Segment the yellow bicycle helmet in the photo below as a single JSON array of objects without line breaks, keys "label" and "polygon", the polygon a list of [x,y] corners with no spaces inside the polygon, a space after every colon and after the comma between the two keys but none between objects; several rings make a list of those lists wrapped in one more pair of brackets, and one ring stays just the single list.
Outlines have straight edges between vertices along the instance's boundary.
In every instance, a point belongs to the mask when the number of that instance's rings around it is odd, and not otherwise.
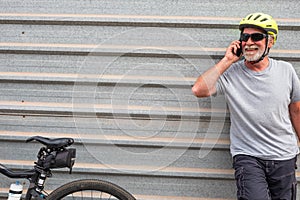
[{"label": "yellow bicycle helmet", "polygon": [[253,13],[248,15],[240,21],[239,28],[242,32],[244,28],[256,28],[260,29],[264,31],[268,34],[274,37],[274,45],[277,39],[278,29],[278,27],[276,21],[269,15],[262,13]]}]

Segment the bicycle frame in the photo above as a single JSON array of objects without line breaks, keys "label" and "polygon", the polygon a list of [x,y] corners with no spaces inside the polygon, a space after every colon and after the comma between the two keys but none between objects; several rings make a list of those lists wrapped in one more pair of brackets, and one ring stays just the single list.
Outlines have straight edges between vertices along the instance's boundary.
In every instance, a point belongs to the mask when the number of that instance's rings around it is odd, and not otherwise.
[{"label": "bicycle frame", "polygon": [[10,178],[25,178],[29,180],[29,185],[26,193],[25,200],[52,200],[63,199],[66,197],[78,197],[81,199],[95,199],[103,198],[107,199],[107,197],[120,200],[136,200],[134,196],[118,185],[105,181],[94,179],[82,179],[69,182],[55,189],[50,193],[45,192],[44,187],[46,179],[52,176],[51,169],[68,167],[70,170],[70,174],[75,161],[76,153],[76,149],[72,148],[65,148],[71,146],[75,141],[71,138],[63,138],[51,139],[39,136],[35,136],[26,140],[26,142],[35,141],[42,143],[44,146],[40,148],[37,156],[37,160],[34,164],[33,169],[20,171],[14,171],[0,164],[0,173]]},{"label": "bicycle frame", "polygon": [[[29,200],[33,199],[38,200],[44,200],[48,195],[44,190],[44,185],[47,178],[52,176],[51,169],[54,168],[60,168],[69,167],[71,172],[72,167],[75,161],[75,149],[66,149],[66,147],[72,145],[74,141],[72,138],[65,138],[51,139],[37,136],[28,139],[26,142],[37,141],[45,145],[46,146],[41,147],[38,153],[37,158],[38,158],[34,165],[34,169],[19,171],[14,171],[1,164],[0,165],[0,173],[10,178],[17,179],[15,178],[25,179],[29,179],[29,184],[27,192],[24,200]],[[63,155],[57,159],[57,155]],[[70,154],[68,150],[72,150]]]},{"label": "bicycle frame", "polygon": [[31,177],[35,174],[35,170],[34,169],[30,170],[23,171],[19,172],[15,172],[11,170],[4,166],[5,165],[0,164],[0,173],[10,178],[27,178],[27,179]]},{"label": "bicycle frame", "polygon": [[29,170],[19,171],[17,172],[10,169],[1,164],[0,165],[0,173],[10,178],[15,179],[19,178],[20,179],[27,179],[29,180],[29,184],[25,199],[26,200],[30,200],[32,197],[37,200],[41,200],[45,199],[47,195],[43,192],[44,186],[45,181],[48,176],[46,175],[45,177],[45,174],[51,174],[51,171],[38,170],[39,167],[35,164],[34,169]]}]

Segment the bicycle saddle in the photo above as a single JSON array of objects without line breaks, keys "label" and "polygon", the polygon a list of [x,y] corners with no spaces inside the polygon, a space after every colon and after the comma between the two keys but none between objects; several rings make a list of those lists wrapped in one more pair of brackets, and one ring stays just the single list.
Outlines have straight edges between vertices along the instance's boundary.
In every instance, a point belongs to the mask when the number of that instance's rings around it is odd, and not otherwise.
[{"label": "bicycle saddle", "polygon": [[57,148],[66,147],[72,145],[74,143],[74,139],[70,138],[56,138],[52,139],[40,136],[34,136],[29,138],[26,140],[26,144],[28,142],[35,141],[39,142],[44,145],[48,148]]}]

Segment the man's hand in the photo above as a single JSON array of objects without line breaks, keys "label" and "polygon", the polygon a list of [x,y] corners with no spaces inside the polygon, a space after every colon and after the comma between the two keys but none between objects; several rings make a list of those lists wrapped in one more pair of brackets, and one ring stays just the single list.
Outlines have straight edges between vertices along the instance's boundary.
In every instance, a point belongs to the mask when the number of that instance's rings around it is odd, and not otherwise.
[{"label": "man's hand", "polygon": [[233,41],[229,47],[227,49],[225,54],[225,58],[226,56],[228,60],[233,60],[233,62],[235,62],[239,60],[239,59],[242,54],[240,54],[240,56],[237,56],[236,54],[238,50],[240,47],[241,44],[242,46],[241,41],[237,40],[236,40],[234,41]]},{"label": "man's hand", "polygon": [[199,76],[192,89],[193,94],[198,97],[207,97],[213,95],[216,91],[216,84],[220,76],[235,62],[239,60],[239,56],[238,58],[233,52],[234,51],[235,53],[238,48],[239,48],[240,42],[239,40],[235,40],[237,41],[233,41],[227,49],[224,57],[214,66],[210,68],[200,76]]}]

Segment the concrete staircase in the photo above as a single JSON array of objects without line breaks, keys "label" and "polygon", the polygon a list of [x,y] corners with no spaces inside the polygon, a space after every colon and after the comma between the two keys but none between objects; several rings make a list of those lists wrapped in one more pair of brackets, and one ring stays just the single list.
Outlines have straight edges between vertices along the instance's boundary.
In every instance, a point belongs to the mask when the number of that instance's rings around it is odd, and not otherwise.
[{"label": "concrete staircase", "polygon": [[[211,66],[221,58],[228,44],[239,37],[237,26],[241,18],[251,12],[261,11],[271,14],[277,19],[280,31],[278,41],[271,51],[271,57],[291,62],[300,76],[300,56],[299,41],[300,19],[298,1],[259,1],[243,2],[226,0],[222,1],[162,1],[154,0],[150,2],[106,0],[99,1],[73,0],[46,1],[42,0],[30,0],[26,1],[0,1],[0,24],[1,28],[0,51],[0,163],[15,169],[26,169],[31,167],[40,144],[25,144],[26,138],[35,135],[50,137],[75,137],[77,152],[77,159],[72,175],[68,174],[66,169],[55,170],[53,178],[47,180],[47,189],[51,190],[71,180],[85,178],[97,178],[107,180],[122,186],[140,200],[216,200],[235,199],[235,186],[229,148],[229,115],[226,111],[226,106],[222,98],[212,98],[198,99],[191,94],[191,87],[198,75]],[[0,191],[4,200],[10,183],[14,181],[1,175]]]}]

